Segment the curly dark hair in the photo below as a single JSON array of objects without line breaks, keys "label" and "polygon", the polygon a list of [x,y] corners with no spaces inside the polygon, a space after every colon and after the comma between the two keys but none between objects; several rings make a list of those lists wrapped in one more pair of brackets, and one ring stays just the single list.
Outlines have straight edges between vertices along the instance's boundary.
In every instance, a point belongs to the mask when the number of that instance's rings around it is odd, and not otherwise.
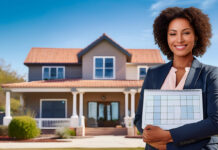
[{"label": "curly dark hair", "polygon": [[155,19],[153,26],[153,31],[155,43],[156,45],[157,43],[163,53],[167,56],[169,60],[173,60],[173,54],[170,49],[168,45],[167,38],[168,26],[170,22],[174,19],[179,18],[183,18],[187,19],[192,27],[193,27],[197,40],[194,47],[191,53],[195,56],[202,56],[206,51],[206,46],[207,48],[210,44],[210,39],[212,36],[211,29],[211,25],[209,22],[209,17],[200,10],[200,9],[192,7],[186,8],[175,7],[171,7],[162,11],[159,16]]}]

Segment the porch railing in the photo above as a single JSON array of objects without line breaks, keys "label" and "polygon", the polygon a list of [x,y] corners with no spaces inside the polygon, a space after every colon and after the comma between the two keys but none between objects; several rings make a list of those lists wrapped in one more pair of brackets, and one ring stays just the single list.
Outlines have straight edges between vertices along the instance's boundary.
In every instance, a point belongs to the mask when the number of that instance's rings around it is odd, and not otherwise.
[{"label": "porch railing", "polygon": [[41,129],[56,129],[60,127],[70,127],[70,118],[35,118],[36,122],[37,122],[37,126]]}]

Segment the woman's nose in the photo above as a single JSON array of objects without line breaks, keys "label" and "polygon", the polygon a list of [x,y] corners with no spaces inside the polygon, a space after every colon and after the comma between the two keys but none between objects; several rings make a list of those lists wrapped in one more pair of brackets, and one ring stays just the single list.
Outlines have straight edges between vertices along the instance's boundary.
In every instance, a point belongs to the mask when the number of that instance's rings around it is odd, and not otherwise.
[{"label": "woman's nose", "polygon": [[183,34],[178,34],[177,38],[177,42],[182,43],[184,40],[183,36],[181,35]]}]

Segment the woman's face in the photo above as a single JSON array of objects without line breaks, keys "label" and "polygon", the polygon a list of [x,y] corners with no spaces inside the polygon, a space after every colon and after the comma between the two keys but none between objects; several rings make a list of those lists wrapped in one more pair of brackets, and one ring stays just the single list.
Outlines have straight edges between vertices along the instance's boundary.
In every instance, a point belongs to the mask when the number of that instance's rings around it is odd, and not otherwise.
[{"label": "woman's face", "polygon": [[167,37],[169,47],[173,53],[174,54],[174,58],[177,57],[184,57],[192,55],[192,50],[194,46],[195,42],[195,34],[193,29],[188,20],[183,18],[177,18],[173,20],[169,23]]}]

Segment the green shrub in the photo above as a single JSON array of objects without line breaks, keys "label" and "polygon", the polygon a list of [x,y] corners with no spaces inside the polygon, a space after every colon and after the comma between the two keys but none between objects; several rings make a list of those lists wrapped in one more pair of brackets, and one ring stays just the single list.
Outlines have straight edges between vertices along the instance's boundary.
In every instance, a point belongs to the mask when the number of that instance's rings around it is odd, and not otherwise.
[{"label": "green shrub", "polygon": [[21,108],[21,111],[15,115],[18,116],[28,116],[34,118],[36,117],[36,115],[35,111],[34,111],[29,108]]},{"label": "green shrub", "polygon": [[11,105],[11,112],[12,116],[16,115],[17,114],[21,111],[20,109],[21,105],[19,100],[12,98],[11,99],[10,103]]},{"label": "green shrub", "polygon": [[37,126],[36,121],[32,118],[28,116],[20,116],[18,117],[14,117],[9,125],[8,130],[8,132],[9,136],[17,139],[28,139],[33,138],[39,135],[40,133],[39,127],[38,129]]},{"label": "green shrub", "polygon": [[71,129],[67,127],[62,127],[64,128],[60,128],[56,129],[56,135],[60,138],[70,138],[70,136],[76,136],[76,133],[74,129]]},{"label": "green shrub", "polygon": [[[11,98],[10,104],[11,106],[11,115],[13,116],[19,114],[21,111],[22,113],[20,101],[14,98]],[[2,105],[1,103],[0,106],[1,104],[0,108],[0,112],[5,112],[5,104]]]},{"label": "green shrub", "polygon": [[76,136],[76,131],[74,129],[70,129],[69,134],[70,132],[70,136]]},{"label": "green shrub", "polygon": [[0,112],[5,112],[5,107],[4,106],[0,106]]},{"label": "green shrub", "polygon": [[8,126],[4,126],[0,125],[0,136],[8,136]]}]

